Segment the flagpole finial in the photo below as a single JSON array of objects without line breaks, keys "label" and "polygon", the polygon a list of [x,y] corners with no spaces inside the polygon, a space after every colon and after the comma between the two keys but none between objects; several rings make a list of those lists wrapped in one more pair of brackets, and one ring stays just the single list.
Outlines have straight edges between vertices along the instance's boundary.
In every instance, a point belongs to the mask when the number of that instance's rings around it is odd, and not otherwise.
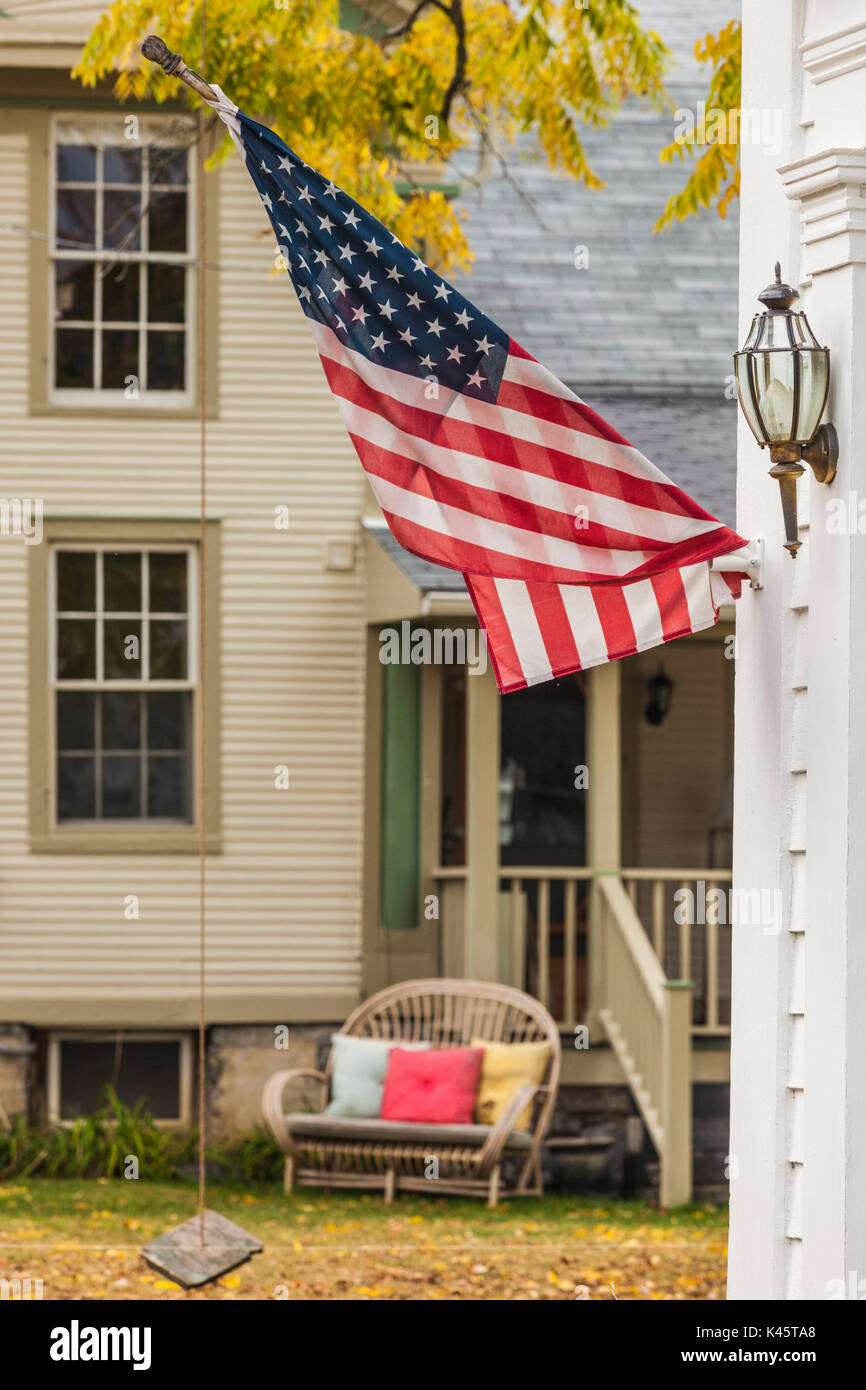
[{"label": "flagpole finial", "polygon": [[141,42],[140,49],[144,57],[160,66],[170,76],[174,76],[185,83],[206,101],[216,103],[219,99],[215,90],[195,72],[188,67],[180,54],[173,53],[159,36],[150,35]]}]

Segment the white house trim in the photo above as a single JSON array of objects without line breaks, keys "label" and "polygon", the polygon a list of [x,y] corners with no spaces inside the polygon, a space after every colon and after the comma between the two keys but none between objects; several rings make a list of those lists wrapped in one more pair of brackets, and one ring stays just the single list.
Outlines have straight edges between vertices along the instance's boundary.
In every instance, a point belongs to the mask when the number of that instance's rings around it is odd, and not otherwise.
[{"label": "white house trim", "polygon": [[805,278],[851,263],[866,261],[866,149],[837,149],[823,151],[781,168],[779,174],[787,196],[800,204],[801,241],[804,248],[802,272]]},{"label": "white house trim", "polygon": [[866,22],[860,22],[835,32],[803,42],[800,47],[804,69],[814,83],[822,83],[866,66]]},{"label": "white house trim", "polygon": [[[732,1059],[730,1299],[823,1299],[866,1276],[866,913],[866,715],[866,538],[856,524],[843,535],[827,524],[827,503],[866,496],[866,343],[860,325],[866,311],[866,54],[866,0],[847,0],[843,14],[857,22],[831,36],[811,33],[813,27],[843,13],[842,4],[803,5],[796,0],[744,0],[743,104],[783,110],[784,158],[751,146],[742,149],[741,332],[777,258],[787,281],[798,286],[814,332],[831,350],[831,386],[826,416],[839,432],[839,469],[829,489],[806,475],[800,486],[802,549],[794,561],[781,550],[779,494],[766,474],[769,462],[741,423],[738,456],[738,531],[767,536],[762,592],[744,594],[738,615],[733,885],[781,888],[784,925],[775,939],[734,928]],[[767,63],[766,54],[791,53],[793,62]]]}]

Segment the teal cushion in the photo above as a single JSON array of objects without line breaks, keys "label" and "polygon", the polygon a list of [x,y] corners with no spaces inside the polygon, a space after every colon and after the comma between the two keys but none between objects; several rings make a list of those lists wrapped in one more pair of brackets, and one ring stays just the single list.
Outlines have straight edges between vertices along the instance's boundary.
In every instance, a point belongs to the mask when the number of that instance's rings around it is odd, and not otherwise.
[{"label": "teal cushion", "polygon": [[326,1111],[329,1115],[376,1118],[380,1115],[384,1083],[391,1049],[397,1047],[413,1050],[429,1050],[430,1042],[405,1042],[399,1039],[368,1039],[340,1033],[332,1035],[332,1072],[331,1099]]}]

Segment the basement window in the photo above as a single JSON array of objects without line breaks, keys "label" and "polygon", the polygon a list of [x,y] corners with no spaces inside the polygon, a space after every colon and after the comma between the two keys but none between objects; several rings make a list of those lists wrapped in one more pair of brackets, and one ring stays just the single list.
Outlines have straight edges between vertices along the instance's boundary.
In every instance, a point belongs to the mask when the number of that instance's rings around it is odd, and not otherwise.
[{"label": "basement window", "polygon": [[106,1087],[111,1085],[123,1104],[133,1107],[138,1101],[160,1124],[182,1126],[189,1124],[191,1116],[192,1049],[190,1035],[177,1033],[71,1032],[53,1034],[49,1037],[47,1086],[49,1122],[68,1123],[82,1116],[90,1115],[106,1105]]}]

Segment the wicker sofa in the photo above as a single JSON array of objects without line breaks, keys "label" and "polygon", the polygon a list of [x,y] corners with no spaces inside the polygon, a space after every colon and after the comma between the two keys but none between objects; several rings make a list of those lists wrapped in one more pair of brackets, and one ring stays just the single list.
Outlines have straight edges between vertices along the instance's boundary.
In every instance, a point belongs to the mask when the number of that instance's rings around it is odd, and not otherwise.
[{"label": "wicker sofa", "polygon": [[[560,1036],[553,1018],[540,1002],[513,987],[485,982],[441,979],[407,981],[377,993],[353,1012],[339,1031],[359,1037],[394,1039],[404,1042],[428,1040],[436,1047],[467,1046],[473,1038],[502,1043],[548,1042],[551,1053],[541,1085],[521,1087],[496,1125],[429,1125],[325,1115],[330,1091],[330,1059],[325,1072],[303,1069],[277,1072],[268,1080],[263,1093],[263,1116],[285,1156],[285,1191],[296,1185],[382,1189],[389,1203],[397,1190],[486,1195],[489,1206],[495,1206],[500,1196],[542,1194],[540,1147],[549,1124],[559,1079],[561,1056]],[[316,1095],[315,1112],[284,1114],[282,1097],[286,1084],[303,1078],[312,1081]],[[527,1131],[514,1129],[529,1102],[533,1113]],[[431,1168],[439,1174],[431,1183]]]}]

